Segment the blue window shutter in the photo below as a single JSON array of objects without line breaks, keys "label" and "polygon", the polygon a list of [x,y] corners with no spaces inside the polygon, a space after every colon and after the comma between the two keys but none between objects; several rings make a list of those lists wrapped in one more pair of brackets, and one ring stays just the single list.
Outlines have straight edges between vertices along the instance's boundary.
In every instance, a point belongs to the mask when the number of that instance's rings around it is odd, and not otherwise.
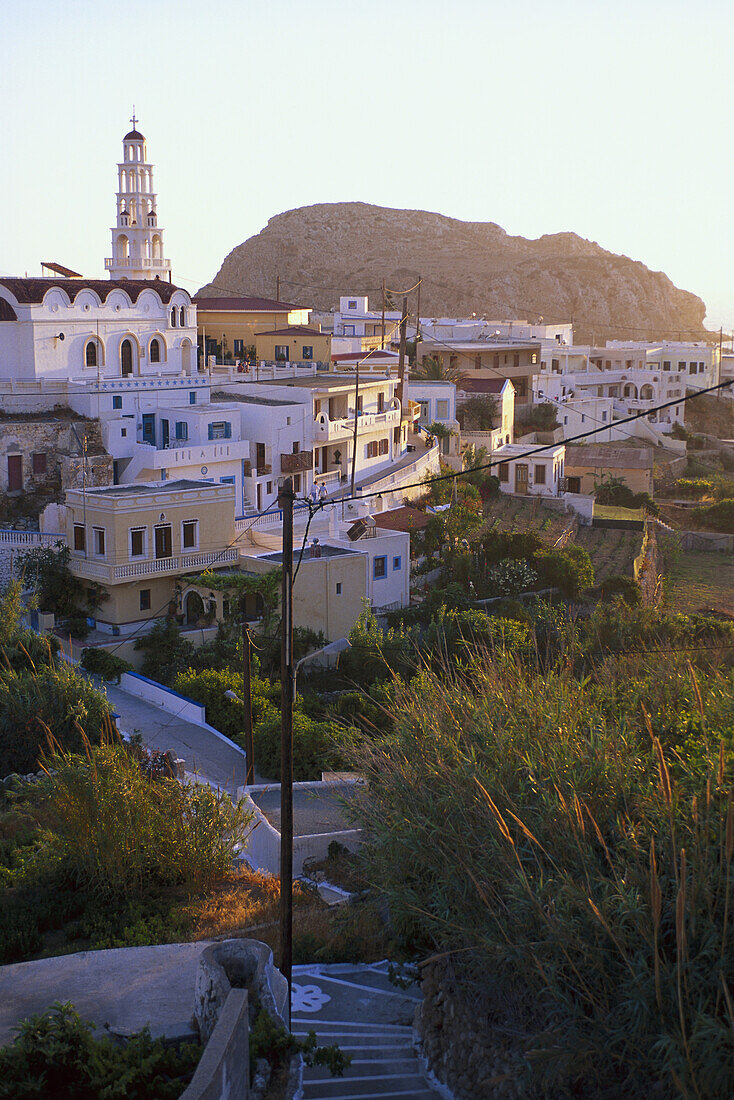
[{"label": "blue window shutter", "polygon": [[226,421],[225,426],[225,438],[231,438],[231,423]]},{"label": "blue window shutter", "polygon": [[208,426],[208,439],[212,441],[214,437],[213,432],[213,425],[211,422]]}]

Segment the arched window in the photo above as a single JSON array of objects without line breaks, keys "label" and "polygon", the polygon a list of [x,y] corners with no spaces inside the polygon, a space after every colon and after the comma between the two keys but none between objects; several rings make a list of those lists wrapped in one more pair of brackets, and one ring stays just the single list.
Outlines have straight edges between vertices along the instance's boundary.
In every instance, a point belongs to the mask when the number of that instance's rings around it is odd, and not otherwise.
[{"label": "arched window", "polygon": [[160,346],[159,340],[157,338],[153,338],[150,344],[149,357],[150,363],[158,363],[161,361]]},{"label": "arched window", "polygon": [[133,350],[131,341],[126,339],[122,342],[121,349],[121,372],[122,376],[128,376],[133,374]]},{"label": "arched window", "polygon": [[184,307],[179,307],[179,326],[184,328],[186,324],[185,309]]},{"label": "arched window", "polygon": [[87,367],[93,368],[98,366],[98,351],[96,343],[91,340],[86,344],[85,361]]},{"label": "arched window", "polygon": [[176,307],[175,306],[171,308],[170,319],[171,327],[176,327],[176,323],[177,315]]},{"label": "arched window", "polygon": [[126,235],[122,234],[117,237],[117,258],[121,260],[129,258],[129,241]]}]

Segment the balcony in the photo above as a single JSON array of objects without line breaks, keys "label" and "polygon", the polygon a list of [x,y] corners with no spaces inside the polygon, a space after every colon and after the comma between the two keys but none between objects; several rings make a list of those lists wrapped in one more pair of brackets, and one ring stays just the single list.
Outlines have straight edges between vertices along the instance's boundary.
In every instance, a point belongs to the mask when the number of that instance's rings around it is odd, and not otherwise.
[{"label": "balcony", "polygon": [[[324,413],[317,414],[313,422],[313,438],[319,446],[329,442],[351,439],[354,434],[354,417],[353,416],[332,420]],[[361,435],[371,430],[377,430],[383,426],[396,425],[400,422],[401,414],[399,407],[386,410],[380,413],[363,413],[358,415],[358,434]]]},{"label": "balcony", "polygon": [[138,269],[142,269],[154,271],[168,271],[171,266],[171,261],[166,259],[160,258],[132,257],[118,258],[105,258],[104,263],[106,270],[118,268]]},{"label": "balcony", "polygon": [[236,561],[240,555],[236,546],[218,551],[214,550],[116,565],[107,564],[103,561],[73,556],[70,562],[71,571],[76,576],[100,581],[107,584],[120,583],[143,577],[183,574],[192,570],[200,570],[210,567],[219,567]]},{"label": "balcony", "polygon": [[284,474],[290,474],[305,471],[310,471],[313,466],[313,452],[310,450],[297,453],[291,453],[281,454],[281,472]]},{"label": "balcony", "polygon": [[248,440],[241,440],[203,443],[199,444],[172,439],[164,448],[145,442],[138,442],[134,452],[142,457],[144,468],[157,469],[171,469],[177,466],[185,466],[237,459],[250,459],[250,445]]}]

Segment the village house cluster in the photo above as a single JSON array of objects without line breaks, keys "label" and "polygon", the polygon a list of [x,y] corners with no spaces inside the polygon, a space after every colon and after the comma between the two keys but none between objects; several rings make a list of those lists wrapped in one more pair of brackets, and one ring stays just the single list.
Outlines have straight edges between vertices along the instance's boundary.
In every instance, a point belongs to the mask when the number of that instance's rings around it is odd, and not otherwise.
[{"label": "village house cluster", "polygon": [[[289,476],[297,493],[296,538],[304,535],[308,514],[318,505],[304,550],[302,582],[296,593],[296,622],[335,638],[346,636],[366,601],[378,612],[408,605],[410,590],[410,531],[404,524],[379,525],[379,516],[421,494],[420,482],[445,464],[458,471],[474,454],[487,454],[504,492],[582,498],[604,474],[635,470],[634,483],[651,483],[652,447],[680,448],[675,430],[684,426],[686,389],[708,387],[734,368],[715,348],[703,343],[610,343],[603,347],[575,345],[572,325],[423,317],[406,334],[415,341],[415,371],[402,370],[397,342],[401,312],[371,309],[366,296],[343,294],[333,314],[278,300],[239,296],[194,297],[176,284],[164,245],[146,140],[135,125],[122,141],[107,279],[88,279],[56,263],[45,263],[41,278],[0,277],[0,492],[47,492],[50,500],[41,515],[42,536],[68,543],[74,573],[103,587],[107,596],[95,624],[102,631],[125,635],[172,606],[188,626],[221,617],[226,611],[221,593],[208,592],[190,578],[204,570],[237,570],[256,575],[276,567],[282,543],[278,490]],[[540,431],[532,413],[539,404],[553,406],[556,426]],[[586,429],[604,427],[585,447],[566,443]],[[618,421],[667,401],[670,407],[621,426]],[[492,424],[471,420],[479,398],[492,412]]]}]

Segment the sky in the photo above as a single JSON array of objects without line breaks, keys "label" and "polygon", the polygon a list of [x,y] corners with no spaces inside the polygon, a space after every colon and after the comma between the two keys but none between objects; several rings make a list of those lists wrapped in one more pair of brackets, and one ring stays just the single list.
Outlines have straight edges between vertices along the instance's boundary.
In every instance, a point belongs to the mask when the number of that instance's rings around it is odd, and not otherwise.
[{"label": "sky", "polygon": [[526,238],[569,230],[642,262],[706,301],[708,327],[734,328],[732,182],[734,178],[734,4],[729,0],[554,0],[390,0],[206,0],[95,0],[0,0],[0,100],[3,104],[0,192],[0,272],[39,275],[41,260],[56,260],[92,277],[103,275],[115,210],[116,166],[134,105],[155,171],[159,219],[175,282],[193,291],[213,278],[226,254],[283,210],[314,203],[358,200],[392,207],[424,209],[471,221],[492,221]]}]

